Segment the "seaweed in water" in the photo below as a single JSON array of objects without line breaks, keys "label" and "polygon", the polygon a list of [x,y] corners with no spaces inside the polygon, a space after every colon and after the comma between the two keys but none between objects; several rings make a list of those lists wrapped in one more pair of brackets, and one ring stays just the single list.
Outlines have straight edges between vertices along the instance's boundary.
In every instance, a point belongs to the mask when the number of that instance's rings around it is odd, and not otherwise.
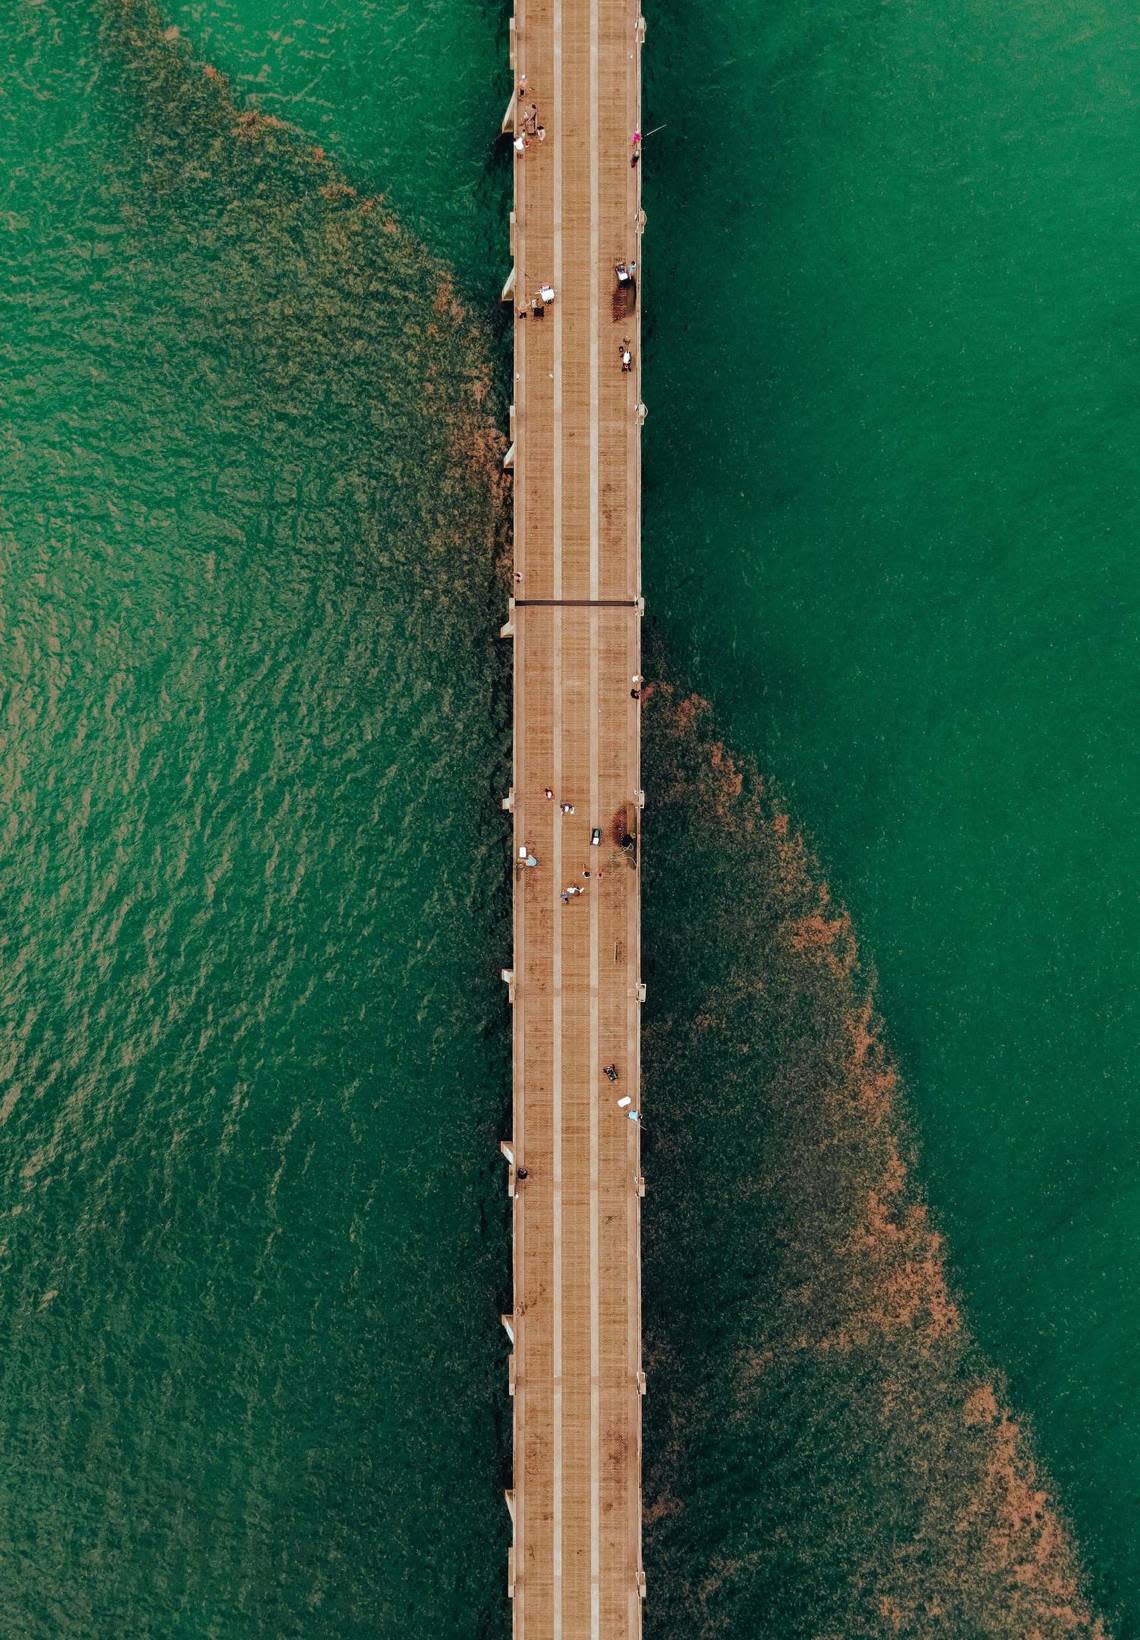
[{"label": "seaweed in water", "polygon": [[645,715],[647,812],[646,947],[652,961],[644,1045],[648,1144],[644,1286],[650,1395],[646,1411],[647,1633],[844,1640],[881,1636],[1105,1637],[1087,1602],[1073,1544],[1000,1382],[981,1359],[949,1287],[943,1246],[916,1185],[898,1071],[888,1051],[848,914],[836,905],[805,842],[752,766],[732,758],[715,735],[708,703],[662,685]]},{"label": "seaweed in water", "polygon": [[450,274],[399,221],[380,195],[360,195],[323,151],[290,125],[238,101],[223,73],[199,61],[153,0],[102,0],[102,56],[115,88],[115,105],[129,137],[121,146],[136,172],[125,213],[124,251],[134,255],[118,276],[132,282],[161,255],[167,288],[182,292],[167,311],[173,349],[191,327],[196,338],[195,384],[206,381],[224,404],[235,386],[258,381],[257,401],[242,408],[243,427],[276,436],[284,425],[303,443],[327,439],[329,425],[345,423],[366,460],[328,477],[360,502],[382,484],[386,528],[382,537],[361,504],[366,546],[378,568],[396,564],[441,606],[500,594],[491,563],[504,555],[503,438],[496,428],[488,334],[463,310]]},{"label": "seaweed in water", "polygon": [[[648,1633],[848,1640],[877,1635],[1103,1636],[1083,1596],[1074,1548],[998,1381],[980,1360],[948,1287],[943,1250],[915,1185],[898,1075],[886,1049],[848,916],[833,903],[810,852],[752,768],[734,762],[715,738],[706,704],[663,687],[645,713],[650,835],[646,889],[647,948],[653,955],[645,1046],[650,1184],[645,1233],[646,1334],[653,1392],[646,1406]],[[137,177],[123,216],[137,281],[160,235],[167,283],[201,327],[186,389],[214,392],[254,449],[286,427],[301,456],[314,429],[342,420],[351,462],[328,477],[346,495],[351,533],[374,572],[397,563],[433,613],[422,629],[430,639],[443,606],[482,611],[490,599],[488,547],[502,518],[489,481],[497,445],[485,408],[490,377],[445,275],[377,199],[360,198],[320,151],[270,117],[238,106],[221,74],[196,62],[150,0],[105,0],[106,47],[121,84],[121,115],[136,128]],[[171,300],[165,337],[155,320],[154,346],[178,358],[184,312]]]}]

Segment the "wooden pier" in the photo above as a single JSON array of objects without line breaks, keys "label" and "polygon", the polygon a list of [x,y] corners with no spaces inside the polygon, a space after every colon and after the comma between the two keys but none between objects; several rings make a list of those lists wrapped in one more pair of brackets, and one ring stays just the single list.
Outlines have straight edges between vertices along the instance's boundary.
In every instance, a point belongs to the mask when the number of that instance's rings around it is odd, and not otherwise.
[{"label": "wooden pier", "polygon": [[[512,1344],[510,1376],[514,1413],[513,1541],[508,1570],[515,1640],[634,1640],[642,1631],[641,1487],[640,1160],[640,698],[640,299],[640,61],[644,27],[636,0],[517,0],[511,35],[512,94],[503,126],[515,144],[515,206],[511,220],[512,269],[503,293],[514,312],[515,351],[510,466],[514,475],[514,596],[504,634],[514,641],[513,857],[514,875],[513,1036],[513,1133],[504,1146],[513,1198],[514,1308],[503,1320]],[[617,264],[634,265],[632,281],[618,281]]]}]

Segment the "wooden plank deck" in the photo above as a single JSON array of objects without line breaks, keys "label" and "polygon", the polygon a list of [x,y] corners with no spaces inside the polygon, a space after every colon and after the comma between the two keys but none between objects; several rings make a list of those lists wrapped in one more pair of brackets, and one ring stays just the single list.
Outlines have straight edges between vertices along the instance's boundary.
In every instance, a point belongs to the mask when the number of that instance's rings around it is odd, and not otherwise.
[{"label": "wooden plank deck", "polygon": [[[516,1640],[633,1640],[641,1634],[643,1581],[641,1551],[640,1126],[617,1104],[627,1094],[639,1110],[640,914],[640,708],[630,689],[640,673],[640,332],[637,305],[624,313],[613,265],[640,257],[640,167],[630,165],[640,114],[640,21],[638,0],[517,0],[513,44],[516,135],[532,102],[547,135],[515,156],[514,603],[514,1003],[513,1226],[514,1545],[509,1576]],[[541,319],[528,306],[546,281],[556,293]],[[628,338],[635,368],[623,374],[618,349]],[[532,869],[519,861],[520,848],[538,858]]]}]

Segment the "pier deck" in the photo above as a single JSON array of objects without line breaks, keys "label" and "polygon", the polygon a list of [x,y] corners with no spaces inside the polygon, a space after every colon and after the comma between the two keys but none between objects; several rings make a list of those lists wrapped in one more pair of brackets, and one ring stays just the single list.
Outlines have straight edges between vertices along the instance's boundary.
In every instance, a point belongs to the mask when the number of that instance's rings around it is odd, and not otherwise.
[{"label": "pier deck", "polygon": [[[630,165],[640,118],[641,24],[637,0],[517,0],[512,47],[516,91],[506,124],[519,135],[532,102],[546,135],[515,155],[515,209],[512,228],[515,359],[513,438],[515,584],[508,631],[514,638],[514,779],[513,1136],[507,1147],[513,1196],[514,1286],[512,1381],[514,1400],[513,1546],[508,1575],[516,1640],[635,1640],[641,1633],[644,1586],[641,1557],[640,1124],[617,1104],[626,1095],[640,1109],[640,706],[630,691],[640,672],[640,294],[617,285],[615,263],[640,259],[640,166]],[[529,306],[547,282],[556,292],[541,318]],[[634,368],[621,371],[622,341],[628,341]]]}]

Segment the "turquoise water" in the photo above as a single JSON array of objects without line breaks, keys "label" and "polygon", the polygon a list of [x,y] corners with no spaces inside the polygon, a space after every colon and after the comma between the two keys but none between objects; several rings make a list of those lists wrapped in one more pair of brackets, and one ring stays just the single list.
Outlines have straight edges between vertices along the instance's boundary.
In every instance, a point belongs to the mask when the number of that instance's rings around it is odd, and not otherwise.
[{"label": "turquoise water", "polygon": [[[504,7],[475,0],[183,0],[156,20],[180,29],[196,60],[159,45],[144,7],[23,0],[3,12],[4,308],[3,677],[5,1136],[4,1578],[0,1629],[19,1635],[500,1634],[506,1535],[502,1304],[509,1269],[496,1147],[507,1093],[505,1014],[485,929],[503,938],[502,780],[506,725],[488,481],[471,458],[505,262],[506,173],[492,144],[506,91]],[[648,146],[646,587],[672,662],[713,698],[733,745],[758,754],[793,798],[873,956],[956,1286],[987,1357],[1007,1370],[1118,1635],[1140,1633],[1134,1506],[1140,1427],[1129,1395],[1140,1215],[1127,1086],[1135,988],[1130,908],[1136,779],[1127,708],[1134,693],[1133,96],[1124,11],[792,7],[662,5],[650,14]],[[739,1529],[718,1493],[686,1541],[650,1535],[666,1615]],[[204,64],[305,137],[242,124]],[[440,266],[452,266],[476,328],[435,305]],[[735,1632],[789,1633],[751,1591]],[[819,1380],[791,1380],[784,1413],[812,1417]],[[678,1182],[663,1147],[660,1200]],[[365,212],[344,181],[387,202]]]}]

